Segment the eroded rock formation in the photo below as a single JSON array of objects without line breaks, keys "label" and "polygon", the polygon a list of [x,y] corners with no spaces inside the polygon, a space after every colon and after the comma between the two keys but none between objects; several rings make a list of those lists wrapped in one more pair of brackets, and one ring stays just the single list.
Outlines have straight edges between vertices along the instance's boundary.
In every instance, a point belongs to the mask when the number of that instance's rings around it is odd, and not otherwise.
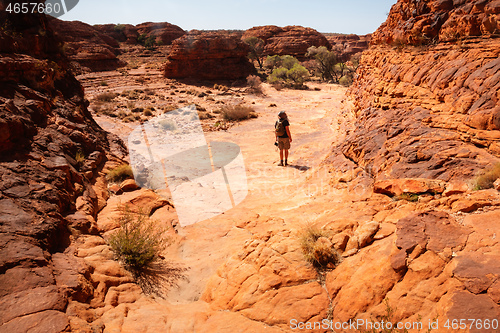
[{"label": "eroded rock formation", "polygon": [[367,35],[360,35],[351,34],[349,35],[328,35],[326,36],[333,49],[338,52],[343,59],[348,59],[355,54],[360,53],[368,49],[370,42],[371,38],[371,34]]},{"label": "eroded rock formation", "polygon": [[250,37],[257,37],[261,39],[265,42],[264,55],[290,55],[294,56],[300,60],[304,60],[308,48],[312,46],[323,46],[330,48],[331,46],[326,37],[314,29],[300,26],[291,26],[281,27],[269,25],[251,28],[244,33],[242,37],[243,40]]},{"label": "eroded rock formation", "polygon": [[139,35],[143,35],[147,38],[151,36],[155,36],[158,42],[160,40],[163,45],[169,45],[176,39],[181,37],[187,33],[184,30],[177,26],[166,22],[159,23],[145,22],[135,26]]},{"label": "eroded rock formation", "polygon": [[[61,332],[70,330],[70,317],[67,313],[68,305],[74,302],[85,302],[93,296],[94,286],[89,280],[91,269],[68,248],[73,235],[96,232],[95,217],[102,204],[91,185],[105,161],[111,144],[110,137],[93,120],[85,105],[82,87],[68,69],[68,62],[60,50],[61,43],[53,34],[44,15],[34,14],[10,15],[5,12],[5,2],[1,2],[0,20],[5,24],[0,33],[1,54],[0,59],[0,253],[0,332],[26,332],[35,330],[42,332]],[[78,154],[85,156],[85,160],[76,160]]]},{"label": "eroded rock formation", "polygon": [[229,80],[246,78],[247,76],[256,72],[255,68],[249,61],[247,57],[248,53],[248,46],[236,35],[224,32],[210,32],[190,31],[190,33],[174,41],[164,69],[165,77],[178,79],[181,78],[190,78],[214,80],[221,79],[225,79]]},{"label": "eroded rock formation", "polygon": [[151,36],[155,36],[157,43],[161,41],[162,45],[170,45],[172,41],[182,36],[186,33],[183,29],[178,26],[165,22],[158,23],[146,22],[137,25],[123,24],[114,24],[94,25],[93,27],[101,33],[110,37],[119,42],[123,42],[127,44],[134,45],[138,43],[138,37],[142,35],[143,40]]},{"label": "eroded rock formation", "polygon": [[[419,177],[444,179],[468,179],[498,159],[500,155],[500,103],[498,93],[500,86],[500,40],[485,35],[456,42],[445,42],[424,46],[392,47],[386,44],[377,44],[363,54],[362,66],[358,71],[358,78],[350,91],[355,100],[357,119],[356,126],[342,147],[343,154],[350,160],[372,171],[377,178]],[[396,17],[402,14],[394,9],[388,20],[374,35],[374,42],[381,42],[381,36],[389,36]],[[449,10],[446,15],[458,19],[449,13],[454,13],[464,6],[476,8],[473,0]],[[483,2],[484,8],[491,8],[496,2]],[[410,17],[409,22],[419,21],[420,16]],[[435,33],[439,37],[447,23],[443,23],[442,28]],[[429,10],[435,5],[432,1],[428,6]],[[396,9],[406,2],[395,4]],[[428,13],[420,13],[424,16],[435,15]],[[464,18],[473,14],[464,13]],[[477,17],[483,16],[478,12]]]},{"label": "eroded rock formation", "polygon": [[92,26],[82,22],[76,21],[69,22],[53,18],[49,18],[49,24],[58,36],[64,43],[61,47],[70,60],[75,62],[84,67],[94,71],[98,71],[113,70],[126,64],[119,60],[116,55],[120,54],[119,43],[113,38],[100,32]]},{"label": "eroded rock formation", "polygon": [[372,43],[403,44],[425,44],[438,41],[452,41],[460,38],[496,34],[500,33],[500,3],[496,1],[476,1],[462,0],[422,1],[405,0],[397,2],[391,9],[388,19],[373,35]]},{"label": "eroded rock formation", "polygon": [[[354,102],[354,123],[343,143],[335,147],[327,163],[332,163],[331,171],[351,189],[373,185],[374,191],[395,198],[414,195],[417,202],[410,212],[377,213],[372,219],[395,225],[395,245],[383,247],[383,242],[376,241],[363,252],[363,257],[355,255],[344,262],[338,270],[328,274],[326,284],[333,298],[333,316],[345,320],[355,317],[367,320],[374,315],[380,317],[384,312],[383,298],[396,310],[393,317],[395,321],[440,318],[440,322],[475,315],[482,319],[499,317],[498,287],[488,277],[499,277],[498,267],[491,262],[498,260],[498,243],[489,236],[493,230],[498,231],[499,211],[499,195],[497,190],[470,191],[467,185],[481,171],[499,162],[500,129],[498,122],[500,107],[498,92],[500,88],[500,43],[492,27],[498,16],[499,1],[412,1],[400,0],[392,9],[387,21],[373,35],[373,45],[363,55],[357,78],[348,93]],[[359,294],[363,294],[362,300],[352,301]],[[455,34],[450,38],[451,26]]]}]

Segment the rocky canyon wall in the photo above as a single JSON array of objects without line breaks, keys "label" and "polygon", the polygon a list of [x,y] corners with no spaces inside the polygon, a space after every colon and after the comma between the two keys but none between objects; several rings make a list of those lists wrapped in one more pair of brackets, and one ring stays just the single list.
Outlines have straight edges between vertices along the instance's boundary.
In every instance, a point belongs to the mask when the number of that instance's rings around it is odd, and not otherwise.
[{"label": "rocky canyon wall", "polygon": [[[354,101],[356,120],[354,127],[341,147],[343,154],[350,162],[367,170],[377,179],[419,177],[447,180],[456,179],[467,180],[496,161],[500,155],[500,40],[497,36],[500,1],[408,1],[404,0],[394,5],[387,21],[373,35],[371,48],[363,54],[361,66],[358,71],[358,76],[349,92]],[[452,38],[449,32],[452,26],[455,34]]]},{"label": "rocky canyon wall", "polygon": [[95,123],[87,109],[82,87],[69,71],[67,58],[62,53],[62,42],[55,37],[45,16],[40,14],[9,15],[4,11],[10,1],[1,1],[0,6],[0,21],[5,23],[0,33],[0,278],[0,332],[55,332],[68,331],[70,319],[67,313],[68,305],[71,300],[87,301],[93,294],[94,286],[89,280],[91,269],[81,260],[76,258],[68,248],[74,235],[95,232],[95,216],[105,202],[98,200],[98,196],[91,186],[107,158],[111,146],[119,147],[118,143]]}]

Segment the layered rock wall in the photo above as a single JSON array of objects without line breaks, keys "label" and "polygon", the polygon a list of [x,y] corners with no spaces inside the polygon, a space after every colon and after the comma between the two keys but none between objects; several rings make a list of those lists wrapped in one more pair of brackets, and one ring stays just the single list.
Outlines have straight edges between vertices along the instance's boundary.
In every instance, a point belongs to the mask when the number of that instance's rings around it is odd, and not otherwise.
[{"label": "layered rock wall", "polygon": [[[62,53],[60,40],[55,37],[44,15],[36,14],[10,15],[5,12],[7,1],[0,2],[0,21],[5,23],[0,34],[0,155],[0,332],[61,332],[70,330],[71,315],[67,312],[69,304],[75,301],[84,303],[93,296],[94,286],[90,279],[90,268],[68,250],[72,237],[82,233],[92,233],[96,231],[95,216],[102,205],[91,185],[107,157],[107,152],[110,148],[109,137],[93,120],[86,106],[82,87],[68,69],[68,61]],[[84,160],[78,158],[79,153]]]},{"label": "layered rock wall", "polygon": [[[481,170],[496,162],[500,156],[500,102],[498,92],[500,88],[500,40],[494,36],[486,33],[482,36],[422,45],[408,37],[415,35],[416,22],[427,22],[425,18],[438,14],[431,12],[425,13],[415,9],[405,22],[399,21],[409,9],[407,1],[400,1],[393,8],[387,22],[374,34],[373,41],[375,45],[363,54],[362,65],[358,71],[358,77],[349,92],[354,99],[356,117],[355,127],[341,148],[345,157],[356,164],[370,170],[374,177],[383,179],[413,177],[468,180]],[[433,36],[440,38],[451,22],[468,20],[470,26],[462,31],[470,31],[474,23],[495,8],[497,1],[467,1],[442,11],[441,16],[449,19],[443,21]],[[407,36],[406,42],[420,44],[415,46],[407,44],[389,45],[381,42],[396,40],[397,27],[404,27],[397,36]],[[479,4],[485,11],[467,15],[464,8],[478,8]],[[424,5],[429,11],[437,6],[437,1]],[[429,29],[422,23],[419,31],[423,33]],[[457,17],[457,12],[463,12],[462,19]]]},{"label": "layered rock wall", "polygon": [[101,33],[94,27],[85,23],[77,21],[64,21],[53,18],[49,18],[49,23],[51,27],[56,33],[58,37],[65,43],[61,48],[71,61],[78,63],[79,65],[94,71],[98,71],[113,70],[126,64],[116,57],[120,54],[119,43],[115,39],[107,35]]},{"label": "layered rock wall", "polygon": [[459,0],[424,1],[406,0],[399,1],[392,7],[387,20],[373,35],[372,42],[376,44],[426,44],[430,42],[451,41],[465,37],[488,36],[500,33],[500,2],[487,0],[483,1]]}]

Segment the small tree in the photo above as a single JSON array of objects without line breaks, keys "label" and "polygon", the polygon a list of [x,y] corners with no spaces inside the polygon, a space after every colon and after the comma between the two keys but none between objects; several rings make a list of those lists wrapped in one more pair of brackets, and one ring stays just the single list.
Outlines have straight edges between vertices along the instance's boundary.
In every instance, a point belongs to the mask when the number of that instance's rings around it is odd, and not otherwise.
[{"label": "small tree", "polygon": [[287,72],[288,78],[292,81],[293,81],[295,86],[302,86],[305,81],[309,78],[309,73],[306,68],[301,65],[297,63]]},{"label": "small tree", "polygon": [[306,56],[314,58],[317,64],[317,69],[321,76],[322,80],[330,80],[338,82],[338,79],[336,71],[336,66],[339,62],[338,58],[336,53],[332,51],[328,51],[326,47],[322,46],[318,47],[312,46],[308,48]]},{"label": "small tree", "polygon": [[249,45],[250,51],[248,55],[248,58],[253,61],[257,61],[258,64],[260,69],[263,69],[263,55],[265,43],[263,40],[257,37],[250,37],[246,39],[245,38],[244,42]]}]

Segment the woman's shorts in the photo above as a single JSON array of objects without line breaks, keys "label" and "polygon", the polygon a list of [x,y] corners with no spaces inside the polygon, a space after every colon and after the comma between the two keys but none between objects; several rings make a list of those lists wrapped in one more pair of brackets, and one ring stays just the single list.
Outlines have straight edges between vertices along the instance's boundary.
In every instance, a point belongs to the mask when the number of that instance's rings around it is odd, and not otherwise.
[{"label": "woman's shorts", "polygon": [[290,149],[290,142],[289,138],[278,138],[278,148],[281,150],[285,149],[286,150]]}]

